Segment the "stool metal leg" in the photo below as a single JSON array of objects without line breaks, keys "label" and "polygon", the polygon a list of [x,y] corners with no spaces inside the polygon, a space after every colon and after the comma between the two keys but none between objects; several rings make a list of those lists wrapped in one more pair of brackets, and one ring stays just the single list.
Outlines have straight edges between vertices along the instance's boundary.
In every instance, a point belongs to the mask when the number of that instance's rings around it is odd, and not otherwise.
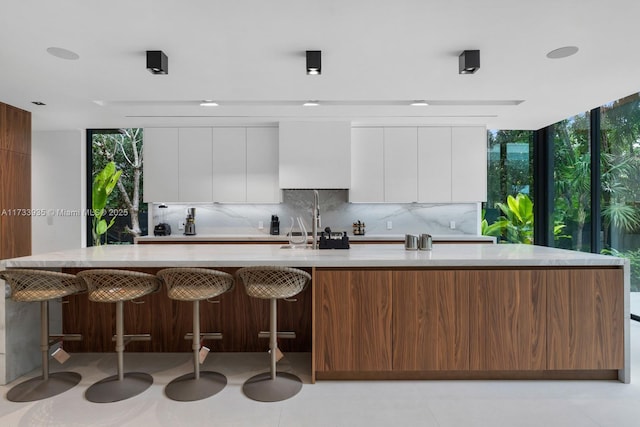
[{"label": "stool metal leg", "polygon": [[200,301],[193,301],[193,330],[192,345],[194,369],[192,373],[185,374],[171,381],[165,388],[165,392],[166,396],[173,400],[180,401],[197,401],[214,395],[223,390],[227,383],[227,378],[222,373],[211,371],[200,371],[199,355],[200,345],[200,320],[199,309]]},{"label": "stool metal leg", "polygon": [[253,376],[246,381],[243,386],[243,391],[246,396],[256,401],[269,402],[273,402],[285,400],[294,396],[302,389],[302,381],[296,376],[292,374],[283,372],[277,372],[276,368],[277,356],[277,298],[270,298],[270,371]]},{"label": "stool metal leg", "polygon": [[70,389],[79,383],[81,379],[81,375],[74,372],[58,372],[51,374],[49,372],[49,328],[48,301],[40,301],[41,321],[41,326],[40,347],[42,355],[42,375],[23,382],[11,388],[7,394],[7,400],[15,402],[29,402],[43,399],[57,395]]},{"label": "stool metal leg", "polygon": [[124,348],[124,301],[116,301],[116,342],[117,364],[117,374],[103,379],[89,387],[85,393],[85,398],[90,401],[96,403],[107,403],[121,401],[135,396],[141,393],[151,386],[153,382],[152,376],[146,373],[140,372],[132,372],[124,373],[124,360],[123,356]]}]

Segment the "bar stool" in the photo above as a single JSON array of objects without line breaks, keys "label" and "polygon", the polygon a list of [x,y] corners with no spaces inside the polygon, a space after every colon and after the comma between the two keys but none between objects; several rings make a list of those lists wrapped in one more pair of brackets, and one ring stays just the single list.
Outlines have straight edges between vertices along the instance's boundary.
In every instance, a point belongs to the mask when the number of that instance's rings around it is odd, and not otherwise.
[{"label": "bar stool", "polygon": [[253,376],[244,383],[243,391],[246,396],[254,400],[265,402],[274,402],[287,399],[297,394],[302,389],[302,381],[295,375],[288,373],[276,371],[277,354],[278,350],[277,345],[277,300],[292,297],[303,291],[311,278],[307,272],[293,268],[269,266],[258,266],[239,269],[236,273],[243,281],[247,295],[251,297],[270,300],[270,327],[269,332],[270,346],[270,371]]},{"label": "bar stool", "polygon": [[124,301],[130,301],[156,291],[159,289],[161,282],[155,275],[132,271],[105,269],[101,270],[85,270],[77,273],[87,284],[89,300],[95,302],[116,303],[116,334],[113,338],[116,342],[117,364],[117,375],[107,377],[90,386],[85,393],[85,399],[95,403],[104,403],[120,401],[136,396],[146,390],[153,382],[151,375],[141,372],[130,372],[124,373],[123,351],[126,344],[132,341],[150,341],[151,337],[147,334],[124,335]]},{"label": "bar stool", "polygon": [[170,268],[161,270],[157,274],[166,284],[169,299],[193,302],[193,332],[183,338],[192,340],[193,360],[193,372],[181,376],[171,381],[165,388],[165,395],[175,401],[195,401],[209,397],[221,391],[227,385],[227,379],[222,373],[211,371],[200,371],[200,343],[202,339],[222,339],[222,333],[200,333],[200,302],[220,295],[233,289],[235,281],[234,277],[230,274],[220,271],[201,268]]},{"label": "bar stool", "polygon": [[31,402],[54,396],[66,391],[78,384],[81,379],[81,375],[74,372],[61,372],[49,373],[49,357],[48,353],[51,346],[62,341],[78,341],[83,338],[78,334],[67,334],[49,335],[49,328],[48,304],[50,300],[60,298],[80,292],[87,291],[84,283],[75,276],[70,274],[40,270],[13,269],[0,272],[0,278],[4,280],[11,286],[11,300],[23,302],[40,302],[41,319],[40,346],[42,354],[42,375],[23,382],[11,388],[7,394],[7,399],[14,402]]}]

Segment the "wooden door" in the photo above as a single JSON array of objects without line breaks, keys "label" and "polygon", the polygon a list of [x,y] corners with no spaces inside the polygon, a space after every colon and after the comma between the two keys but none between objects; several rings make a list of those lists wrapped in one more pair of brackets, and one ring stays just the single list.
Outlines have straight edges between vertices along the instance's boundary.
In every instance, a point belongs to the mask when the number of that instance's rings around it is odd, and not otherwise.
[{"label": "wooden door", "polygon": [[392,271],[320,269],[316,271],[314,286],[316,286],[316,343],[315,348],[317,372],[342,372],[387,371],[391,370],[391,285]]},{"label": "wooden door", "polygon": [[393,277],[393,369],[400,371],[443,370],[469,370],[469,314],[468,310],[469,300],[468,285],[455,282],[455,273],[451,271],[424,270],[422,271],[395,271]]},{"label": "wooden door", "polygon": [[533,270],[525,271],[513,270],[473,271],[457,271],[458,282],[469,287],[470,321],[470,370],[541,370],[546,368],[546,289],[544,272]]}]

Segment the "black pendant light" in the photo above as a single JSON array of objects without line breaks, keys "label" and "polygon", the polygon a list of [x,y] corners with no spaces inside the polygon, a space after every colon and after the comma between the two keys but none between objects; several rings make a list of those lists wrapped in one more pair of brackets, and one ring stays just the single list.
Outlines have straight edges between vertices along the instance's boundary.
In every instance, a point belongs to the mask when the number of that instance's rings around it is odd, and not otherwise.
[{"label": "black pendant light", "polygon": [[154,51],[146,51],[147,65],[147,69],[153,74],[168,74],[168,57],[161,51],[158,50]]},{"label": "black pendant light", "polygon": [[314,51],[306,51],[306,71],[308,75],[321,75],[321,51],[316,50]]},{"label": "black pendant light", "polygon": [[480,67],[480,50],[465,50],[460,54],[459,59],[459,74],[472,74],[476,72]]}]

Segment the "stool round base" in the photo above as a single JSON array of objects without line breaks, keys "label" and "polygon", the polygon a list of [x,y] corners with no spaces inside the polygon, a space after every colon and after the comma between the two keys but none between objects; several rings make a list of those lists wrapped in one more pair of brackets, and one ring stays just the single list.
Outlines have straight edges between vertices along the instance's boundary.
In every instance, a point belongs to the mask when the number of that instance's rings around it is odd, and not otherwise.
[{"label": "stool round base", "polygon": [[174,379],[165,388],[165,395],[169,398],[176,401],[195,401],[207,398],[216,394],[223,390],[227,383],[227,378],[221,373],[210,371],[200,371],[198,379],[195,379],[194,373],[189,373]]},{"label": "stool round base", "polygon": [[302,389],[302,381],[296,376],[292,374],[283,372],[276,372],[276,379],[271,379],[271,372],[265,372],[254,376],[248,379],[243,386],[243,393],[250,399],[263,402],[275,402],[285,400],[294,396]]},{"label": "stool round base", "polygon": [[88,401],[96,403],[109,403],[124,400],[135,396],[141,393],[151,386],[153,382],[152,376],[146,373],[138,372],[129,372],[124,374],[124,378],[122,381],[118,380],[118,376],[114,375],[103,379],[89,387],[85,393],[85,397]]},{"label": "stool round base", "polygon": [[70,389],[79,383],[81,379],[81,375],[74,372],[58,372],[54,373],[50,373],[47,381],[40,377],[33,378],[16,385],[9,390],[7,394],[7,400],[14,402],[30,402],[45,399],[62,393]]}]

